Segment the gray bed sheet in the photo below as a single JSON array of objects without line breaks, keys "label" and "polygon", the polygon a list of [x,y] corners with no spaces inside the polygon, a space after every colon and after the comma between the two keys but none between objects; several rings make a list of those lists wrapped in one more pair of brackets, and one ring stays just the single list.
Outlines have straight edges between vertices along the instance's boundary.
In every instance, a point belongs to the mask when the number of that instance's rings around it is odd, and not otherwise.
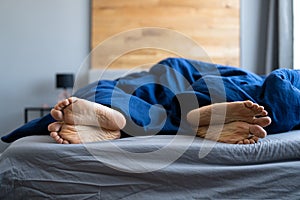
[{"label": "gray bed sheet", "polygon": [[76,145],[63,145],[54,143],[49,136],[32,136],[20,139],[10,145],[0,157],[0,199],[128,199],[231,199],[235,198],[244,199],[300,199],[300,131],[292,131],[290,132],[267,136],[256,144],[248,145],[236,145],[210,142],[197,137],[192,139],[192,143],[187,146],[185,141],[190,140],[190,136],[179,138],[181,142],[174,142],[174,136],[155,136],[126,138],[118,140]]}]

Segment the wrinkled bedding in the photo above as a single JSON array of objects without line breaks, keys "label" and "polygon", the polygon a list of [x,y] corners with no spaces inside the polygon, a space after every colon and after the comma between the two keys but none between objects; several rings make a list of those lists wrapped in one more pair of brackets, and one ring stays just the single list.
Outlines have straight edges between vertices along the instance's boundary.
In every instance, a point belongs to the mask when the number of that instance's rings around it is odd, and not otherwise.
[{"label": "wrinkled bedding", "polygon": [[[299,173],[300,167],[300,131],[292,131],[285,133],[270,135],[253,145],[236,145],[220,143],[216,143],[199,138],[193,138],[191,144],[185,147],[185,141],[191,139],[184,137],[173,143],[174,136],[161,135],[134,137],[111,141],[107,141],[82,145],[65,145],[55,144],[49,136],[32,136],[23,138],[13,143],[0,157],[0,199],[183,199],[230,199],[234,198],[251,199],[300,199],[300,177]],[[163,156],[149,156],[148,154],[164,149],[169,144],[170,150]],[[177,152],[183,152],[173,161],[166,159],[171,157]],[[116,146],[126,152],[122,153],[115,150]],[[103,153],[95,154],[94,149]],[[131,153],[136,153],[133,157],[127,155]],[[206,152],[202,157],[201,153]]]}]

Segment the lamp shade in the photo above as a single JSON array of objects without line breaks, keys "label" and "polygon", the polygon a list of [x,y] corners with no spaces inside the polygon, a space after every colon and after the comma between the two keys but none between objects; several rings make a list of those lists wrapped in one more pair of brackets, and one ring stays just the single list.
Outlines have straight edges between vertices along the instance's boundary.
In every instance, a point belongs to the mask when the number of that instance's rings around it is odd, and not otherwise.
[{"label": "lamp shade", "polygon": [[74,75],[72,74],[56,74],[56,87],[59,88],[72,88],[74,83]]}]

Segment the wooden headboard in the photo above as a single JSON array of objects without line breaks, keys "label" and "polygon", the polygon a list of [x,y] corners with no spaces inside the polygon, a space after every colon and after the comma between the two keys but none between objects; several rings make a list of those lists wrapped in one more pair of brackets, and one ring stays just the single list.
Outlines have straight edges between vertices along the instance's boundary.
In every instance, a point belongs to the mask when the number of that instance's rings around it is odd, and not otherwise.
[{"label": "wooden headboard", "polygon": [[[92,0],[92,36],[91,45],[94,50],[95,55],[92,55],[92,68],[103,68],[103,56],[109,56],[114,48],[128,45],[135,38],[133,37],[117,41],[110,46],[100,47],[103,54],[103,50],[106,54],[97,55],[97,46],[109,38],[119,33],[133,29],[147,27],[160,27],[179,32],[189,37],[201,46],[207,53],[212,62],[237,66],[239,66],[239,0],[147,0],[143,1],[139,0],[131,0],[127,1],[117,0]],[[166,57],[180,56],[173,52],[163,50],[164,49],[144,48],[130,51],[115,59],[110,65],[111,68],[128,68],[149,63],[154,63]],[[142,35],[135,37],[144,37]]]}]

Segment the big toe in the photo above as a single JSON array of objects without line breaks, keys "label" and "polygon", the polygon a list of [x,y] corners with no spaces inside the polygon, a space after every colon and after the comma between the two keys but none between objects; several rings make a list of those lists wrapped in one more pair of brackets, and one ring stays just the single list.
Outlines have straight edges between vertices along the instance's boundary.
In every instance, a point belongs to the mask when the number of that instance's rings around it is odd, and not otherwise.
[{"label": "big toe", "polygon": [[48,131],[51,132],[56,132],[60,131],[61,127],[62,127],[62,123],[58,122],[54,122],[48,125]]},{"label": "big toe", "polygon": [[68,99],[66,99],[61,101],[57,103],[51,111],[50,113],[51,115],[55,120],[62,121],[64,116],[63,115],[63,109],[70,105],[72,103],[72,99],[70,98]]},{"label": "big toe", "polygon": [[114,110],[113,112],[114,112],[113,116],[113,120],[115,124],[112,128],[114,129],[112,130],[119,130],[124,128],[126,124],[126,119],[123,114],[122,114],[119,112]]},{"label": "big toe", "polygon": [[63,112],[61,110],[53,109],[55,108],[51,109],[50,113],[53,118],[58,121],[62,121],[63,119]]},{"label": "big toe", "polygon": [[261,117],[259,118],[255,118],[253,121],[253,123],[258,125],[262,127],[265,127],[271,124],[271,120],[272,121],[270,117]]},{"label": "big toe", "polygon": [[255,136],[259,137],[257,138],[262,138],[266,137],[267,133],[266,132],[261,126],[257,125],[250,125],[249,128],[249,132]]},{"label": "big toe", "polygon": [[248,108],[252,108],[254,104],[252,101],[248,100],[247,100],[243,102],[246,107]]}]

